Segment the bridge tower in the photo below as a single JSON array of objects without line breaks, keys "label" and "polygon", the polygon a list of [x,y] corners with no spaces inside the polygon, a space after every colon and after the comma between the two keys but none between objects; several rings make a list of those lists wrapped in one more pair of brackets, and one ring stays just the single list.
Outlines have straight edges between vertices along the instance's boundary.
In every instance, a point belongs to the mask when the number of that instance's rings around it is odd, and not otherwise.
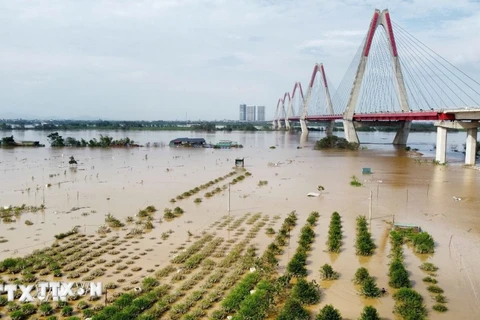
[{"label": "bridge tower", "polygon": [[274,118],[272,122],[273,129],[277,129],[277,128],[281,127],[280,124],[280,112],[279,107],[280,109],[280,104],[282,103],[282,99],[280,98],[277,103],[277,105]]},{"label": "bridge tower", "polygon": [[[397,50],[395,39],[390,18],[389,11],[386,9],[382,11],[376,9],[373,16],[367,33],[367,37],[363,48],[360,62],[356,74],[346,109],[343,115],[343,121],[345,137],[349,142],[359,142],[358,136],[355,129],[353,118],[360,93],[361,86],[365,71],[373,38],[377,27],[382,26],[385,30],[388,37],[389,50],[392,61],[397,93],[399,100],[400,107],[403,112],[410,112],[407,94]],[[407,143],[408,135],[410,131],[411,121],[402,121],[392,144],[398,144],[402,145]]]},{"label": "bridge tower", "polygon": [[293,114],[294,116],[293,104],[297,90],[298,88],[301,100],[302,108],[305,101],[302,87],[300,82],[295,82],[290,101],[289,102],[285,118],[285,126],[288,131],[291,127],[289,119]]},{"label": "bridge tower", "polygon": [[[332,115],[334,114],[333,107],[330,94],[326,76],[323,64],[316,63],[314,67],[309,85],[307,90],[307,94],[304,101],[302,113],[300,117],[300,123],[302,132],[309,132],[306,124],[306,120],[305,120],[308,115],[308,106],[311,98],[312,90],[317,73],[321,73],[321,80],[323,81],[323,85],[325,92],[326,101],[328,112]],[[327,135],[331,135],[333,131],[334,121],[328,121],[328,125],[326,131]]]},{"label": "bridge tower", "polygon": [[[287,98],[289,99],[288,104],[292,103],[291,102],[291,97],[289,92],[286,92],[282,100],[282,115],[285,120],[284,119],[285,128],[287,128],[288,130],[287,123],[287,112],[285,108],[285,103]],[[282,117],[279,117],[279,126],[281,129],[282,125],[280,119]]]}]

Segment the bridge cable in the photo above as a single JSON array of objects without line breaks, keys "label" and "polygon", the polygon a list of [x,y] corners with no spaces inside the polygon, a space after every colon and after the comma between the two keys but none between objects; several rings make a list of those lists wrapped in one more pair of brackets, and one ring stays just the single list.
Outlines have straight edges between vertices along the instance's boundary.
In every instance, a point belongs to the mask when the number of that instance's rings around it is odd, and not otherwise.
[{"label": "bridge cable", "polygon": [[[416,64],[424,71],[420,73],[424,80],[424,83],[427,83],[435,93],[436,95],[446,107],[447,105],[445,102],[441,97],[441,95],[428,79],[426,78],[426,74],[429,74],[428,71],[417,57],[414,53],[411,55]],[[397,39],[400,44],[406,43],[403,41],[405,41],[403,36],[401,33],[397,33],[398,36]],[[440,88],[434,77],[431,77],[431,79],[436,85],[436,86]],[[435,99],[432,95],[432,98],[435,103]],[[449,98],[452,103],[454,103],[452,99],[450,98]],[[410,52],[408,53],[412,53],[414,52]],[[407,45],[404,46],[408,47]]]},{"label": "bridge cable", "polygon": [[[433,56],[427,51],[425,50],[412,40],[409,37],[405,36],[405,37],[409,43],[410,44],[415,47],[418,51],[422,50],[425,53],[421,52],[420,52],[423,56],[427,58],[424,53],[429,55],[430,58],[432,59],[437,63],[432,63],[435,68],[441,72],[444,77],[448,79],[449,79],[445,72],[438,67],[439,64],[452,74],[463,83],[476,93],[479,94],[476,90],[471,87],[449,69],[444,66],[441,62]],[[468,93],[455,82],[451,80],[451,82],[471,100],[475,103],[477,103]],[[463,99],[459,96],[457,95],[455,91],[454,91],[442,80],[442,81],[449,90],[462,101],[463,104],[467,105]],[[439,78],[442,79],[441,77]]]},{"label": "bridge cable", "polygon": [[[472,78],[447,60],[431,49],[411,34],[406,30],[404,29],[399,25],[392,21],[393,24],[405,33],[409,35],[410,38],[415,40],[416,41],[425,48],[427,49],[449,65],[461,73],[469,79],[479,85],[480,85],[480,83],[476,81],[476,80]],[[477,92],[461,79],[455,74],[454,73],[450,71],[450,72],[471,89],[477,93],[479,92]],[[424,49],[423,49],[423,50],[427,51]]]}]

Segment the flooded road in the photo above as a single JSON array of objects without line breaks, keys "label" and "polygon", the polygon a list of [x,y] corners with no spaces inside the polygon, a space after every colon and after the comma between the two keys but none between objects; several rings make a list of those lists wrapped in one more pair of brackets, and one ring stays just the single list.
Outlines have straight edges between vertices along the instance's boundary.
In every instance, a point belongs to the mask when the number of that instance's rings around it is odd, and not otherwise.
[{"label": "flooded road", "polygon": [[[480,319],[480,249],[480,171],[463,168],[461,154],[449,153],[452,165],[440,166],[418,161],[408,156],[404,150],[383,144],[394,139],[391,133],[360,133],[360,140],[374,142],[358,152],[312,150],[314,143],[323,133],[313,132],[302,142],[299,135],[280,132],[194,134],[182,132],[101,132],[117,138],[128,136],[139,143],[160,142],[166,143],[179,136],[205,137],[208,143],[225,139],[243,143],[244,149],[220,150],[159,147],[122,149],[57,149],[49,148],[0,150],[0,205],[47,206],[43,211],[22,214],[13,222],[0,222],[0,236],[8,241],[0,243],[0,259],[24,255],[53,243],[55,235],[79,225],[81,233],[94,236],[98,228],[105,224],[105,215],[111,214],[123,222],[151,204],[159,210],[155,215],[154,228],[135,246],[154,249],[138,261],[144,269],[160,266],[168,259],[169,251],[189,239],[189,233],[198,234],[205,230],[217,230],[211,225],[227,214],[229,205],[231,219],[239,219],[247,212],[282,217],[294,210],[299,214],[299,226],[303,224],[310,211],[318,211],[321,216],[315,230],[317,234],[308,264],[309,278],[319,280],[319,266],[330,262],[341,278],[330,283],[322,283],[324,294],[320,304],[313,308],[314,312],[326,304],[333,304],[345,318],[356,319],[365,305],[374,305],[384,319],[394,319],[392,312],[394,303],[387,275],[389,259],[388,221],[419,225],[433,236],[437,244],[436,252],[432,257],[414,255],[411,250],[405,249],[406,266],[415,289],[422,295],[429,310],[434,303],[421,279],[425,276],[418,266],[425,260],[440,266],[437,278],[447,297],[449,311],[443,315],[430,311],[430,319],[449,319],[453,316],[468,319]],[[245,168],[253,175],[230,187],[230,196],[226,190],[199,203],[193,201],[196,196],[172,204],[168,201],[187,191],[231,172],[235,158],[245,158]],[[372,218],[371,229],[377,247],[375,255],[369,258],[360,258],[355,255],[355,216],[369,214],[370,191],[372,195]],[[388,297],[371,300],[361,298],[351,280],[356,269],[365,266],[377,280],[378,286],[388,288]],[[331,256],[325,250],[330,214],[335,211],[340,212],[344,229],[343,252]],[[409,145],[418,149],[427,157],[433,155],[434,134],[411,133]],[[163,210],[179,205],[186,213],[171,221],[163,220]],[[450,149],[461,149],[465,133],[449,134]],[[261,230],[253,242],[263,251],[271,240]],[[26,131],[23,137],[15,132],[15,139],[47,141],[36,132]],[[98,138],[99,132],[59,133],[65,137]],[[290,244],[288,256],[281,258],[279,269],[283,269],[296,248],[296,240]],[[326,188],[318,198],[305,197],[308,192],[316,192],[318,184]],[[351,175],[356,175],[364,187],[355,188],[349,185]],[[174,231],[163,244],[159,244],[161,235],[169,230]],[[74,169],[68,165],[69,156],[74,156],[79,163]],[[373,175],[361,175],[364,167],[372,168]],[[300,228],[292,229],[292,239],[297,239]],[[259,180],[269,181],[265,186],[257,186]],[[222,231],[216,231],[226,238],[231,236]],[[34,225],[25,225],[29,219]]]}]

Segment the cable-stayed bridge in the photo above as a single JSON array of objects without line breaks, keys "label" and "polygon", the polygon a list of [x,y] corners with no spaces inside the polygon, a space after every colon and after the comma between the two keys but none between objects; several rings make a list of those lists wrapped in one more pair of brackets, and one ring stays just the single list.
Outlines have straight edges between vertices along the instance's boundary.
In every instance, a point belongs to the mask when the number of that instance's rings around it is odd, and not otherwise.
[{"label": "cable-stayed bridge", "polygon": [[466,164],[475,165],[476,143],[480,117],[480,82],[469,76],[432,50],[399,25],[392,21],[388,10],[381,11],[377,9],[374,13],[367,32],[359,48],[341,82],[336,89],[328,79],[324,64],[315,64],[305,96],[300,82],[295,82],[292,92],[287,92],[278,100],[273,127],[290,129],[294,122],[299,122],[303,133],[308,131],[307,123],[314,122],[325,123],[327,135],[332,134],[335,119],[343,121],[345,137],[349,142],[360,142],[355,128],[362,126],[396,126],[398,129],[393,144],[406,144],[412,121],[434,121],[437,128],[437,149],[436,160],[442,163],[446,162],[446,134],[448,128],[467,129],[466,150]]}]

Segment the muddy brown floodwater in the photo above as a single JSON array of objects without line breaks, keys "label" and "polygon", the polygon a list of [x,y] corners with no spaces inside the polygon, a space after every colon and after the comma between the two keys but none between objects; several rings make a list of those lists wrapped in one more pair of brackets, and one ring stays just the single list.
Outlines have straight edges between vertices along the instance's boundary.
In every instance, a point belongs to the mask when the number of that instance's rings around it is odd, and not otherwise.
[{"label": "muddy brown floodwater", "polygon": [[[212,224],[227,214],[230,199],[230,216],[234,221],[246,214],[259,212],[270,217],[279,215],[283,218],[273,225],[276,230],[285,216],[294,209],[299,215],[299,225],[303,225],[310,211],[318,211],[321,216],[315,229],[317,236],[308,260],[309,279],[319,280],[319,267],[328,262],[340,275],[340,279],[330,282],[321,282],[324,291],[320,304],[310,309],[315,313],[326,304],[333,304],[346,319],[357,319],[365,305],[375,305],[383,319],[394,319],[392,290],[388,285],[389,221],[419,225],[433,236],[436,242],[436,253],[429,256],[416,255],[405,249],[405,262],[415,289],[423,296],[431,319],[480,319],[480,219],[480,171],[464,168],[459,165],[441,166],[416,161],[404,152],[389,147],[375,148],[353,152],[311,150],[314,142],[309,139],[300,150],[297,143],[286,143],[275,149],[263,145],[244,143],[245,148],[237,150],[150,148],[98,150],[86,149],[28,149],[0,150],[0,205],[19,206],[24,203],[29,206],[45,204],[46,209],[40,212],[23,214],[11,223],[0,222],[0,239],[9,240],[0,244],[0,259],[23,255],[55,243],[54,235],[80,225],[80,232],[93,239],[99,226],[105,225],[105,216],[110,213],[122,221],[150,204],[160,210],[154,214],[154,229],[133,243],[132,250],[145,251],[135,264],[145,270],[163,268],[173,256],[173,249],[189,241],[189,233],[200,236],[202,231],[213,231],[226,239],[232,236],[224,229],[217,231]],[[193,202],[194,196],[172,205],[169,200],[184,192],[230,172],[236,157],[245,157],[246,169],[253,175],[230,187],[230,197],[227,189],[197,205]],[[372,258],[355,256],[355,217],[369,214],[370,191],[373,195],[371,229],[377,248]],[[441,314],[431,310],[434,302],[421,279],[426,275],[417,267],[426,260],[439,266],[437,278],[448,299],[448,312]],[[362,299],[351,281],[356,269],[364,265],[377,280],[377,286],[387,288],[387,295],[379,299]],[[330,214],[335,211],[341,214],[344,232],[343,249],[338,255],[325,252]],[[295,251],[300,226],[292,230],[292,241],[285,255],[280,259],[279,270],[283,270]],[[178,206],[185,210],[184,214],[170,221],[163,220],[163,208]],[[252,241],[262,252],[272,240],[262,229]],[[307,198],[307,192],[315,192],[319,184],[325,188],[320,197]],[[356,175],[364,185],[357,188],[349,185],[351,175]],[[74,155],[79,164],[75,169],[68,166],[69,155]],[[362,167],[371,167],[373,175],[362,175]],[[174,231],[167,240],[161,240],[161,234],[170,230]],[[107,235],[121,235],[124,230],[118,229]],[[257,186],[259,180],[269,181],[266,186]],[[117,275],[103,282],[115,280]],[[25,225],[29,219],[34,225]],[[197,197],[204,197],[202,190]],[[138,273],[139,278],[147,274]]]}]

